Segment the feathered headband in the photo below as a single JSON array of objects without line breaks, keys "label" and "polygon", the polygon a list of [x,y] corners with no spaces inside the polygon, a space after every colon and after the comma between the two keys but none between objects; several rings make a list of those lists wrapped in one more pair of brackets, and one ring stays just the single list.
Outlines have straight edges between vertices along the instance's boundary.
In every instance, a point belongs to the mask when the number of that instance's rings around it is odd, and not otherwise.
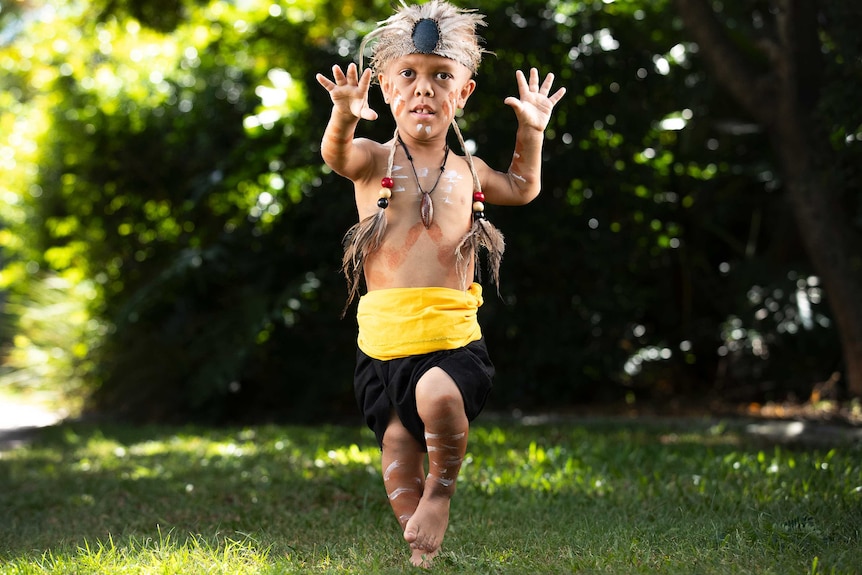
[{"label": "feathered headband", "polygon": [[477,27],[486,25],[484,16],[473,11],[460,9],[442,0],[433,0],[421,5],[408,5],[401,0],[401,5],[393,16],[379,23],[379,27],[366,35],[360,46],[359,61],[361,70],[366,45],[372,40],[378,39],[373,47],[370,65],[375,77],[393,60],[411,54],[433,54],[459,62],[475,74],[484,54],[489,53],[480,46],[481,37],[477,35]]}]

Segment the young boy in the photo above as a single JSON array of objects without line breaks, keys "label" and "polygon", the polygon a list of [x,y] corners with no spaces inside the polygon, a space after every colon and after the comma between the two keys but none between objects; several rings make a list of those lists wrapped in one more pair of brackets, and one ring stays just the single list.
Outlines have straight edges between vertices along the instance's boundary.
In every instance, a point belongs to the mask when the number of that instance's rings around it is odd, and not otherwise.
[{"label": "young boy", "polygon": [[[562,88],[549,96],[554,77],[549,73],[540,85],[537,69],[516,75],[520,98],[509,97],[503,102],[513,108],[519,123],[512,162],[506,174],[495,170],[468,153],[454,117],[477,87],[473,77],[484,53],[475,29],[485,23],[482,16],[437,0],[401,8],[363,41],[375,40],[370,69],[334,66],[332,80],[318,73],[317,81],[328,91],[334,106],[322,140],[322,158],[335,172],[353,181],[359,221],[345,236],[344,271],[347,278],[351,302],[363,280],[368,291],[360,297],[357,313],[359,328],[355,388],[357,400],[382,449],[383,480],[390,504],[409,544],[413,565],[427,567],[438,553],[448,525],[450,502],[466,449],[469,423],[483,408],[494,372],[477,319],[477,309],[483,304],[481,286],[473,281],[479,251],[487,251],[494,281],[503,251],[503,237],[484,217],[484,203],[523,206],[539,195],[543,134],[554,106],[566,92]],[[378,114],[368,107],[367,98],[372,77],[377,80],[397,126],[394,137],[384,144],[353,136],[360,119],[375,120]],[[450,153],[446,137],[451,124],[466,155]]]}]

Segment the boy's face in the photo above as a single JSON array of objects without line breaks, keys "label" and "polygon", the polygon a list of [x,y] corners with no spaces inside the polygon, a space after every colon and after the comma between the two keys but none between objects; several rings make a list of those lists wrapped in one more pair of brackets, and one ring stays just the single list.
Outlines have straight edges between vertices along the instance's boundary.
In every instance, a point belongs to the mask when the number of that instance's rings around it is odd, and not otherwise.
[{"label": "boy's face", "polygon": [[457,109],[463,108],[476,86],[469,70],[463,65],[450,59],[435,55],[421,54],[411,54],[392,61],[378,77],[385,100],[389,105],[399,130],[418,139],[430,139],[441,134],[446,134]]}]

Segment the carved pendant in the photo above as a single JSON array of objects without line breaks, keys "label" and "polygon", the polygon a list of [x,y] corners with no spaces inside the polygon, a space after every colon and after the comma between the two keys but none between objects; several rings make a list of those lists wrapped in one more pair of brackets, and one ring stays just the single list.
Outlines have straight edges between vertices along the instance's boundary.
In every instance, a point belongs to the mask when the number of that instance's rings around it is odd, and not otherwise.
[{"label": "carved pendant", "polygon": [[426,229],[430,228],[433,217],[433,204],[430,197],[430,193],[424,192],[421,193],[420,214],[421,220]]}]

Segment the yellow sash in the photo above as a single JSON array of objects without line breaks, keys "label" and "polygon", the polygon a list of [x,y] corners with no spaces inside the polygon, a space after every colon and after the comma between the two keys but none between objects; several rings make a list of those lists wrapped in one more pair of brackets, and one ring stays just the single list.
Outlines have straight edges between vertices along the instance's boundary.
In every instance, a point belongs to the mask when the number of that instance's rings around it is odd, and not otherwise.
[{"label": "yellow sash", "polygon": [[389,360],[414,355],[459,348],[482,337],[477,317],[478,308],[483,304],[482,289],[478,283],[472,283],[467,291],[436,287],[410,288],[394,288],[371,291],[361,297],[358,305],[357,318],[359,326],[358,347],[370,357],[381,360]]}]

